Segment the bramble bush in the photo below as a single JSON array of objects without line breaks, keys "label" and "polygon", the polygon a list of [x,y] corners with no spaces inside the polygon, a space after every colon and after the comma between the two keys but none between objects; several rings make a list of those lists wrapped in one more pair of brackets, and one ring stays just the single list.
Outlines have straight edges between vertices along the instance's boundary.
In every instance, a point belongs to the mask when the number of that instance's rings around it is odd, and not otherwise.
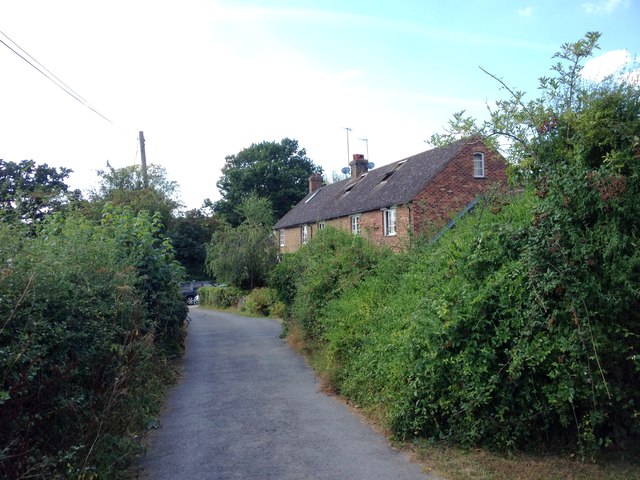
[{"label": "bramble bush", "polygon": [[[157,412],[162,381],[167,381],[167,352],[179,352],[183,334],[181,327],[187,311],[177,291],[177,268],[173,262],[171,250],[157,235],[157,224],[146,214],[133,215],[125,210],[109,209],[101,226],[74,214],[52,216],[43,222],[33,235],[26,235],[26,226],[19,224],[0,224],[0,339],[0,475],[4,478],[117,478],[132,453],[140,448],[132,433],[143,430],[148,419]],[[146,288],[158,288],[152,295]]]}]

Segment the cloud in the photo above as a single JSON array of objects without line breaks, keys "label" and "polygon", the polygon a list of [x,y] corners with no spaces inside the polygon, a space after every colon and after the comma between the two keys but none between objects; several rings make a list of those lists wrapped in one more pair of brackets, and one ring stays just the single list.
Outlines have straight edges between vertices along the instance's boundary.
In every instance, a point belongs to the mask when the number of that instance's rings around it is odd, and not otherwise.
[{"label": "cloud", "polygon": [[629,0],[601,0],[598,2],[591,2],[583,3],[582,6],[586,13],[596,15],[611,14],[615,10],[621,5],[627,5]]},{"label": "cloud", "polygon": [[528,7],[522,8],[517,10],[518,15],[522,17],[529,17],[532,15],[533,11],[533,7],[529,6]]},{"label": "cloud", "polygon": [[615,50],[607,52],[586,62],[581,74],[583,78],[597,82],[601,81],[605,78],[618,72],[631,62],[631,57],[628,50],[622,49],[624,50]]}]

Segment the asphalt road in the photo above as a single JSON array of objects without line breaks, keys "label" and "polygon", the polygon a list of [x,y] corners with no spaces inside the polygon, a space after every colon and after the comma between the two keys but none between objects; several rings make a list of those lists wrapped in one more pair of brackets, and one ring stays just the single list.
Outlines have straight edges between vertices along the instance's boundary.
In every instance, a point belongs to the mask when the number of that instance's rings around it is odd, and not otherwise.
[{"label": "asphalt road", "polygon": [[319,392],[319,383],[301,357],[290,349],[279,337],[280,327],[274,320],[249,318],[190,307],[190,322],[182,380],[169,393],[160,422],[161,427],[150,434],[148,452],[140,459],[141,479],[235,479],[250,480],[257,479],[414,480],[430,478],[404,454],[391,448],[386,440],[334,398]]}]

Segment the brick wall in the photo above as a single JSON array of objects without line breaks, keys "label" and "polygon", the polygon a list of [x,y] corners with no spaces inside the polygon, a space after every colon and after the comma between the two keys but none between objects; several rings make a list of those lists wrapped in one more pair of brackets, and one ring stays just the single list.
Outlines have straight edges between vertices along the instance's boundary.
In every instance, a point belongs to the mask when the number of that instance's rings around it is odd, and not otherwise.
[{"label": "brick wall", "polygon": [[361,234],[366,238],[378,245],[388,246],[394,250],[398,250],[402,248],[408,240],[411,229],[410,216],[410,207],[405,205],[396,206],[396,235],[392,236],[384,236],[384,222],[383,211],[376,211],[366,212],[361,214]]},{"label": "brick wall", "polygon": [[[383,212],[379,210],[361,213],[361,235],[370,240],[376,244],[388,246],[395,250],[399,250],[407,240],[411,229],[410,216],[410,207],[403,205],[396,207],[396,230],[397,234],[394,236],[384,236]],[[301,226],[284,229],[285,237],[285,246],[280,248],[280,253],[291,253],[297,251],[301,245]],[[351,232],[351,216],[324,221],[325,226],[337,228],[346,231]],[[317,224],[309,224],[309,239],[313,238],[319,231]],[[276,231],[276,237],[279,243],[280,231]]]},{"label": "brick wall", "polygon": [[[434,233],[442,227],[480,194],[493,184],[506,182],[506,162],[502,156],[490,150],[479,140],[468,144],[458,154],[415,198],[413,204],[413,221],[417,232],[429,232]],[[473,157],[476,152],[484,154],[485,175],[481,178],[473,178]]]}]

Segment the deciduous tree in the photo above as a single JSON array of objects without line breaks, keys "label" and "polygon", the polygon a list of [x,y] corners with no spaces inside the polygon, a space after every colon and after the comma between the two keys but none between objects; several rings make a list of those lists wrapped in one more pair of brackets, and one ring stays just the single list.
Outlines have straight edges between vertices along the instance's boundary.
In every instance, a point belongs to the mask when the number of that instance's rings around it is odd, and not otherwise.
[{"label": "deciduous tree", "polygon": [[71,200],[80,199],[82,194],[77,190],[70,192],[65,181],[72,171],[63,167],[59,169],[44,164],[38,165],[32,160],[24,160],[18,163],[0,160],[0,217],[5,221],[13,221],[17,220],[28,223],[40,222],[45,216],[59,210]]},{"label": "deciduous tree", "polygon": [[281,217],[308,193],[308,178],[313,173],[321,173],[321,168],[315,165],[307,156],[304,148],[300,149],[296,140],[285,138],[278,143],[266,141],[258,144],[254,144],[236,154],[226,157],[226,163],[222,170],[222,176],[216,184],[223,198],[215,203],[215,211],[233,226],[239,225],[242,220],[237,208],[252,194],[269,199],[273,207],[273,214],[276,219]]},{"label": "deciduous tree", "polygon": [[207,269],[218,281],[222,281],[244,289],[251,289],[265,285],[267,275],[276,263],[277,253],[272,228],[274,218],[269,200],[252,194],[245,199],[237,210],[242,221],[238,227],[227,225],[214,233],[207,252]]}]

